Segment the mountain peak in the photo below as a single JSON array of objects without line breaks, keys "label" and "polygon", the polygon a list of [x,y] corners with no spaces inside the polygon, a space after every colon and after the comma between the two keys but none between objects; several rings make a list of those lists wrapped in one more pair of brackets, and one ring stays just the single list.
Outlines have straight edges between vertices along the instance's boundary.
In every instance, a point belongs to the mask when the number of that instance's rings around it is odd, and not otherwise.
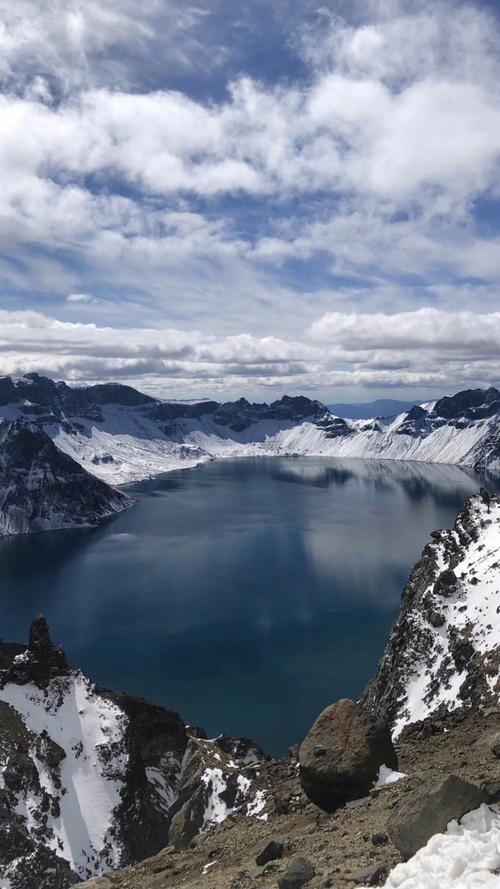
[{"label": "mountain peak", "polygon": [[21,685],[32,683],[41,689],[46,688],[54,677],[68,675],[70,671],[63,648],[59,645],[54,645],[51,639],[49,626],[45,617],[39,613],[34,619],[30,627],[28,648],[14,658],[9,669],[3,673],[1,680],[2,687],[10,683]]}]

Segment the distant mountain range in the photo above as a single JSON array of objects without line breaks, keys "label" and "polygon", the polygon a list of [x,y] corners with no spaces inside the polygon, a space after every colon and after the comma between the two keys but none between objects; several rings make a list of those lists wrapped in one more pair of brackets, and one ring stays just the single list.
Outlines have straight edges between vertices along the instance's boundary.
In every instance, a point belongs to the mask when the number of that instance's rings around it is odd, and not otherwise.
[{"label": "distant mountain range", "polygon": [[361,403],[337,403],[328,405],[328,409],[335,415],[347,419],[366,419],[380,417],[394,416],[410,410],[415,405],[422,403],[421,401],[403,401],[392,399],[378,399],[371,402]]},{"label": "distant mountain range", "polygon": [[[107,484],[124,484],[178,468],[186,468],[214,458],[245,456],[330,456],[421,461],[455,464],[496,473],[500,470],[500,391],[495,388],[466,390],[422,406],[417,404],[392,416],[355,419],[339,417],[319,401],[300,396],[285,396],[271,404],[251,403],[244,398],[231,402],[204,401],[192,403],[170,402],[149,397],[128,386],[109,384],[76,388],[30,372],[22,377],[0,377],[0,418],[4,418],[0,450],[4,452],[0,481],[4,491],[0,517],[0,531],[28,530],[90,524],[128,504],[123,495],[109,488],[95,489],[96,477]],[[16,513],[17,498],[22,497],[29,520]],[[13,452],[8,450],[13,436],[26,443]],[[77,490],[81,496],[79,508],[75,513],[69,505],[74,502]],[[36,513],[43,499],[44,509]]]}]

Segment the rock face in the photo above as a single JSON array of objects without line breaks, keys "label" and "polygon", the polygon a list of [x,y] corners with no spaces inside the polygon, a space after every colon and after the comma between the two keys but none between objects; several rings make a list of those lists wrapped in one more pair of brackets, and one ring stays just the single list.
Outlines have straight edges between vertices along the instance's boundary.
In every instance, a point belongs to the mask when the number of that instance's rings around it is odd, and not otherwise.
[{"label": "rock face", "polygon": [[10,422],[0,421],[0,535],[21,534],[56,529],[94,526],[105,518],[130,506],[135,501],[126,494],[110,487],[90,474],[75,461],[56,447],[48,435],[31,422],[20,419]]},{"label": "rock face", "polygon": [[500,472],[500,392],[494,388],[467,390],[439,400],[434,405],[414,406],[396,416],[353,420],[335,416],[323,403],[304,397],[284,397],[270,404],[252,403],[243,398],[230,402],[170,403],[153,399],[127,386],[112,384],[76,388],[35,374],[28,374],[20,378],[0,377],[0,415],[10,419],[25,418],[47,432],[60,448],[101,479],[118,485],[172,469],[196,464],[220,455],[319,455],[419,461],[455,464]]},{"label": "rock face", "polygon": [[457,776],[448,774],[436,780],[429,780],[422,783],[421,787],[409,794],[397,805],[389,819],[387,828],[390,839],[406,860],[424,846],[433,835],[445,832],[449,821],[458,820],[466,813],[479,807],[486,799],[485,793],[476,785]]},{"label": "rock face", "polygon": [[[257,757],[260,751],[257,746],[250,756],[248,740],[243,746],[233,741],[233,752],[229,755],[225,749],[229,740],[224,735],[221,746],[218,738],[213,742],[197,738],[190,738],[181,763],[177,799],[172,807],[169,840],[177,849],[186,848],[195,837],[207,833],[233,813],[241,811],[250,816],[267,820],[268,792],[265,776],[262,772],[262,764]],[[240,745],[241,756],[237,754]]]},{"label": "rock face", "polygon": [[[69,667],[62,647],[53,645],[45,618],[38,614],[31,627],[28,647],[0,643],[0,773],[4,776],[0,793],[0,882],[14,889],[63,889],[80,881],[158,853],[171,839],[182,846],[199,834],[205,834],[238,808],[251,817],[265,818],[268,804],[264,764],[257,766],[261,751],[245,740],[221,738],[221,748],[216,742],[190,738],[183,722],[177,713],[131,696],[101,689],[80,672]],[[171,827],[174,815],[177,827]]]},{"label": "rock face", "polygon": [[387,725],[351,700],[345,699],[327,708],[320,715],[299,749],[300,778],[303,789],[313,802],[325,811],[332,812],[348,801],[366,796],[376,780],[381,765],[397,769],[397,758]]},{"label": "rock face", "polygon": [[500,500],[482,489],[480,494],[471,498],[460,513],[452,530],[433,532],[432,541],[426,546],[403,591],[401,612],[392,631],[375,679],[367,687],[363,696],[363,704],[374,713],[381,713],[397,735],[409,724],[464,707],[476,707],[481,704],[497,704],[500,699],[500,632],[498,615],[500,580]]}]

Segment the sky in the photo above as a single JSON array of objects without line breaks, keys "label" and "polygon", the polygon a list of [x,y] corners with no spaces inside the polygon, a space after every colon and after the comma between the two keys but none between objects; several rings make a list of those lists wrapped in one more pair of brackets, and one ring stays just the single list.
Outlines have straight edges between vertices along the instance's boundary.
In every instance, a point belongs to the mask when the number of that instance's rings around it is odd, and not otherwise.
[{"label": "sky", "polygon": [[269,398],[301,393],[327,401],[369,400],[380,396],[422,398],[500,382],[500,3],[435,0],[198,0],[22,0],[0,0],[0,372],[21,374],[33,370],[75,383],[117,380],[169,398]]}]

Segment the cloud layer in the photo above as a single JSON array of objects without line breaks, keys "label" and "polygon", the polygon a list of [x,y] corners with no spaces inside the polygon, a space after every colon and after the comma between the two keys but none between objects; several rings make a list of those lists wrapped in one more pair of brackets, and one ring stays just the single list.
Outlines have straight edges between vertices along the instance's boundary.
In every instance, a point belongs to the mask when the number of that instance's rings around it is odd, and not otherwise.
[{"label": "cloud layer", "polygon": [[497,380],[497,357],[500,347],[500,312],[481,315],[469,312],[445,312],[428,308],[394,315],[382,314],[329,313],[313,324],[299,342],[273,336],[257,337],[246,334],[218,337],[194,330],[181,333],[173,329],[132,328],[124,329],[54,320],[36,312],[0,312],[0,352],[6,373],[23,373],[27,368],[77,382],[114,378],[128,381],[160,394],[166,390],[172,395],[204,396],[211,393],[227,399],[241,391],[253,392],[260,388],[271,392],[299,390],[325,392],[350,386],[383,387],[423,387],[428,391],[448,391],[451,380],[455,385],[470,386]]},{"label": "cloud layer", "polygon": [[[191,7],[168,0],[101,4],[76,0],[44,4],[40,0],[0,1],[0,273],[6,325],[21,311],[35,312],[38,344],[14,338],[18,351],[4,349],[5,370],[35,361],[62,376],[81,379],[121,374],[146,378],[146,384],[181,388],[197,378],[202,386],[234,389],[233,377],[250,376],[254,389],[284,383],[297,387],[458,385],[464,378],[484,383],[499,375],[494,352],[500,272],[500,40],[500,20],[486,5],[472,4],[385,2],[350,4],[350,21],[338,16],[343,4],[331,2],[316,16],[307,2],[298,18],[288,0],[268,4],[271,27],[287,19],[281,45],[297,60],[288,77],[252,76],[239,67],[239,49],[264,37],[242,9],[240,17],[221,0]],[[78,350],[93,320],[100,354]],[[138,353],[127,356],[116,351],[125,328]],[[202,93],[200,83],[219,84],[223,71],[227,81],[225,94]],[[61,350],[55,318],[71,333],[68,354]],[[174,339],[193,351],[182,360],[167,350]],[[179,71],[198,88],[178,88]]]}]

